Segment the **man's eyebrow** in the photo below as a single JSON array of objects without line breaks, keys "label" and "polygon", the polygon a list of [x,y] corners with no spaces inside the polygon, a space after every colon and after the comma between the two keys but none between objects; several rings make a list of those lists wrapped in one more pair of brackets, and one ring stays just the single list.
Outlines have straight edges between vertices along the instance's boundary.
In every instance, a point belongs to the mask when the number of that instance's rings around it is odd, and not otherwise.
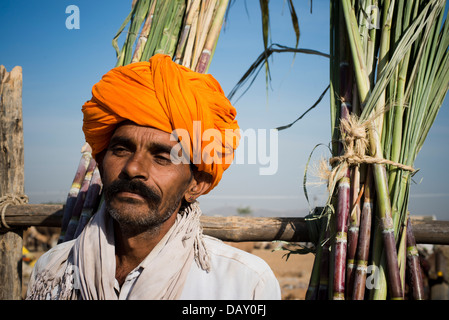
[{"label": "man's eyebrow", "polygon": [[[172,146],[167,144],[162,143],[153,141],[149,143],[148,150],[153,153],[170,153],[172,149]],[[130,138],[123,136],[114,136],[113,138],[112,136],[110,143],[109,142],[109,147],[116,145],[121,145],[126,147],[131,148],[134,144]]]},{"label": "man's eyebrow", "polygon": [[155,142],[151,142],[149,148],[150,151],[154,153],[171,153],[172,147],[172,146],[166,144]]},{"label": "man's eyebrow", "polygon": [[128,138],[123,136],[113,136],[110,141],[109,146],[117,145],[117,144],[125,146],[129,146],[132,145],[131,139]]}]

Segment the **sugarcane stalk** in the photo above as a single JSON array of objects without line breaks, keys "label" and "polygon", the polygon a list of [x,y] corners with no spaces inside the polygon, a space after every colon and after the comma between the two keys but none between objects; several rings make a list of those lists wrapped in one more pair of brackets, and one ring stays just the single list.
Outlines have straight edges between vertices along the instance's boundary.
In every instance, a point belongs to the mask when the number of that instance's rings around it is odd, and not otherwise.
[{"label": "sugarcane stalk", "polygon": [[[375,281],[371,281],[371,286],[369,292],[369,296],[370,300],[386,300],[388,294],[386,269],[387,269],[385,250],[383,250],[382,228],[379,223],[373,223],[374,235],[372,246],[373,246],[371,263],[372,269],[372,279]],[[377,207],[375,217],[373,221],[377,220]]]},{"label": "sugarcane stalk", "polygon": [[132,62],[132,58],[133,50],[132,50],[137,37],[138,32],[148,12],[149,6],[149,0],[140,0],[135,4],[136,10],[132,17],[126,39],[124,45],[124,49],[125,51],[123,61],[124,66]]},{"label": "sugarcane stalk", "polygon": [[329,70],[330,74],[330,110],[331,134],[332,156],[337,156],[340,154],[339,147],[339,125],[340,105],[337,96],[340,91],[339,86],[339,51],[337,47],[339,31],[339,1],[331,0],[330,5],[330,56]]},{"label": "sugarcane stalk", "polygon": [[391,216],[391,210],[390,199],[388,191],[386,173],[385,167],[379,164],[374,164],[374,173],[377,197],[378,199],[377,204],[379,208],[379,216],[382,229],[383,241],[385,250],[387,265],[387,270],[391,299],[395,300],[399,300],[403,299],[403,290],[401,283],[396,246],[395,232],[393,220]]},{"label": "sugarcane stalk", "polygon": [[350,187],[349,170],[346,170],[345,177],[341,178],[338,184],[338,202],[336,222],[336,227],[337,231],[335,241],[335,251],[334,256],[335,260],[334,273],[333,300],[343,300],[345,297],[345,280],[346,266],[347,244],[347,223],[349,211],[350,194]]},{"label": "sugarcane stalk", "polygon": [[320,271],[320,275],[317,296],[317,300],[328,300],[329,282],[329,272],[330,240],[330,231],[327,227],[326,229],[324,241],[322,245],[322,250],[320,258],[320,264],[321,262]]},{"label": "sugarcane stalk", "polygon": [[346,297],[352,297],[352,293],[354,280],[354,271],[356,267],[356,263],[355,261],[358,242],[361,210],[360,209],[360,200],[364,190],[363,186],[360,191],[360,175],[359,166],[357,165],[351,169],[352,173],[351,178],[351,207],[349,219],[348,236],[347,254],[346,287]]},{"label": "sugarcane stalk", "polygon": [[91,178],[90,184],[86,196],[76,230],[74,234],[74,238],[77,238],[80,233],[81,233],[88,222],[98,207],[100,200],[100,194],[102,187],[102,183],[100,174],[98,166],[95,168]]},{"label": "sugarcane stalk", "polygon": [[[333,246],[333,290],[332,299],[337,300],[345,299],[346,264],[347,254],[347,243],[348,221],[350,206],[350,168],[347,166],[341,168],[342,172],[342,176],[338,182],[337,187],[337,205],[335,223],[335,242]],[[347,38],[345,33],[341,33],[341,44],[339,50],[339,56],[340,60],[339,71],[340,77],[339,81],[340,97],[340,119],[344,119],[348,120],[352,109],[351,101],[352,93],[352,66],[348,61],[349,55],[346,49]],[[343,145],[339,144],[339,153],[343,154],[345,150]],[[347,133],[341,130],[341,140],[344,141]],[[340,19],[340,30],[344,29],[343,21]]]},{"label": "sugarcane stalk", "polygon": [[[390,295],[392,299],[403,299],[403,292],[400,280],[394,231],[394,226],[391,214],[391,204],[390,200],[385,166],[381,164],[374,164],[374,178],[377,197],[378,210],[382,231],[387,263],[388,278],[391,291]],[[361,102],[364,103],[369,94],[369,80],[367,83],[367,78],[366,67],[364,66],[363,55],[361,51],[360,40],[356,26],[355,16],[349,0],[342,0],[343,12],[345,19],[355,70]],[[369,126],[369,130],[370,152],[372,157],[383,157],[382,150],[378,133],[372,126]]]},{"label": "sugarcane stalk", "polygon": [[192,59],[193,49],[195,42],[196,34],[198,26],[199,12],[200,14],[199,7],[197,7],[192,18],[192,21],[189,33],[185,47],[186,47],[184,53],[182,60],[182,65],[186,67],[191,68],[192,63]]},{"label": "sugarcane stalk", "polygon": [[[335,224],[336,222],[336,231],[335,242],[333,250],[334,262],[333,271],[333,300],[343,300],[345,297],[345,288],[347,245],[348,220],[350,207],[350,167],[343,167],[342,178],[338,181],[337,190],[337,206]],[[340,109],[341,113],[339,118],[348,120],[352,107],[350,102],[352,85],[352,68],[346,59],[347,57],[345,45],[345,35],[343,34],[342,42],[343,44],[340,48],[340,78],[339,84],[341,100]],[[340,144],[340,154],[343,154],[345,150]],[[345,132],[341,132],[342,141],[344,138]]]},{"label": "sugarcane stalk", "polygon": [[60,243],[64,241],[65,234],[70,220],[72,216],[73,209],[83,181],[90,161],[92,157],[91,152],[91,148],[87,143],[81,148],[82,155],[80,160],[66,200],[61,227],[61,232],[57,243]]},{"label": "sugarcane stalk", "polygon": [[321,259],[321,255],[322,249],[323,248],[319,247],[315,255],[314,263],[312,268],[312,272],[310,277],[308,286],[305,297],[305,300],[316,300],[317,298],[319,282],[320,273]]},{"label": "sugarcane stalk", "polygon": [[365,296],[365,290],[367,273],[368,261],[369,257],[371,236],[372,216],[373,207],[374,207],[372,175],[371,166],[369,166],[366,175],[364,191],[364,195],[363,208],[361,214],[360,223],[359,238],[356,257],[356,271],[354,276],[352,296],[352,300],[363,300]]},{"label": "sugarcane stalk", "polygon": [[67,230],[64,236],[64,242],[72,240],[74,236],[82,210],[85,200],[87,193],[89,189],[91,178],[97,164],[94,158],[92,158],[89,163],[87,170],[78,195],[73,210],[71,218],[68,224]]},{"label": "sugarcane stalk", "polygon": [[[375,59],[376,45],[376,39],[377,31],[376,27],[370,27],[367,35],[366,54],[366,60],[367,72],[370,83],[370,88],[374,87],[375,77],[375,65],[377,64],[377,60]],[[370,1],[371,9],[370,16],[373,21],[377,22],[377,16],[380,14],[378,8],[378,2],[379,1],[375,0],[371,3]]]},{"label": "sugarcane stalk", "polygon": [[207,38],[200,56],[196,69],[197,72],[204,73],[206,72],[209,66],[213,51],[222,27],[224,16],[225,15],[229,0],[220,0],[218,6],[214,15],[214,19],[211,26],[208,35],[207,33]]},{"label": "sugarcane stalk", "polygon": [[363,49],[358,31],[358,27],[353,7],[351,5],[351,0],[342,0],[342,11],[346,28],[348,38],[351,49],[352,58],[354,65],[354,70],[356,70],[356,80],[361,103],[364,104],[368,95],[370,91],[370,83],[366,66],[365,59],[365,54]]},{"label": "sugarcane stalk", "polygon": [[[398,162],[400,158],[402,138],[403,118],[404,109],[405,103],[404,99],[407,75],[410,56],[410,49],[404,57],[403,61],[400,63],[397,90],[397,95],[396,97],[397,103],[394,107],[394,114],[393,135],[392,142],[390,159],[395,162]],[[404,29],[409,26],[413,1],[407,1],[404,19]],[[393,167],[390,171],[389,176],[389,190],[393,191],[398,169]]]},{"label": "sugarcane stalk", "polygon": [[398,240],[399,244],[398,249],[398,264],[400,275],[402,289],[403,287],[405,292],[406,285],[405,281],[406,267],[406,258],[407,254],[406,249],[407,251],[406,234],[407,225],[406,221],[404,221],[401,227],[400,233],[400,237]]},{"label": "sugarcane stalk", "polygon": [[193,70],[196,70],[202,50],[203,50],[206,40],[212,21],[215,9],[217,5],[218,1],[216,0],[206,1],[202,2],[200,13],[199,13],[197,33],[196,34],[195,45],[193,49],[192,63],[191,66]]},{"label": "sugarcane stalk", "polygon": [[322,264],[323,244],[324,238],[325,240],[326,227],[324,223],[324,218],[321,224],[320,233],[318,241],[316,245],[316,250],[314,262],[311,275],[305,297],[306,300],[316,300],[318,296],[318,290],[320,282],[320,277]]},{"label": "sugarcane stalk", "polygon": [[413,300],[424,300],[424,289],[422,273],[419,257],[419,254],[416,246],[416,242],[414,236],[410,220],[410,217],[408,217],[407,222],[407,236],[406,234],[407,242],[407,268],[409,276],[409,281],[412,293]]},{"label": "sugarcane stalk", "polygon": [[[132,6],[131,12],[130,12],[114,37],[112,41],[112,45],[116,52],[117,58],[116,67],[118,66],[122,66],[123,64],[125,53],[126,46],[124,44],[121,50],[119,50],[117,42],[119,37],[123,31],[126,26],[129,22],[136,11],[136,1],[133,1]],[[126,39],[125,42],[126,44]]]},{"label": "sugarcane stalk", "polygon": [[359,0],[358,3],[355,3],[354,2],[354,6],[358,4],[357,8],[358,8],[357,12],[358,20],[359,31],[361,40],[362,48],[366,51],[368,35],[368,22],[366,18],[366,15],[371,14],[367,12],[368,8],[371,4],[371,2],[367,0]]},{"label": "sugarcane stalk", "polygon": [[[437,66],[441,60],[442,55],[438,53],[437,46],[439,38],[439,31],[444,31],[440,28],[442,20],[441,7],[442,3],[438,4],[435,0],[435,6],[429,15],[430,22],[427,24],[416,44],[419,49],[415,50],[413,60],[415,64],[410,72],[410,79],[405,96],[407,97],[409,107],[405,109],[404,117],[405,121],[403,135],[408,139],[405,139],[401,151],[400,161],[411,166],[412,166],[420,148],[417,142],[425,135],[422,125],[424,120],[427,116],[432,108],[427,103],[428,95],[434,85],[439,83],[434,78]],[[397,175],[394,192],[392,192],[394,201],[393,210],[400,211],[395,220],[395,225],[402,223],[406,218],[409,187],[411,177],[410,173],[399,170]],[[442,47],[444,53],[447,51],[448,44]],[[418,15],[415,7],[413,17]]]},{"label": "sugarcane stalk", "polygon": [[145,61],[149,59],[153,55],[161,40],[167,18],[170,13],[170,8],[172,8],[173,2],[171,1],[165,1],[157,0],[155,7],[152,23],[149,34],[142,53],[141,60]]},{"label": "sugarcane stalk", "polygon": [[173,17],[174,20],[170,27],[168,46],[167,50],[164,53],[169,55],[173,57],[175,54],[181,30],[183,19],[182,19],[185,14],[186,7],[185,5],[185,1],[180,1],[176,7],[176,12],[174,18]]},{"label": "sugarcane stalk", "polygon": [[[333,300],[341,300],[345,299],[345,286],[346,266],[347,244],[348,219],[350,207],[350,168],[344,168],[343,177],[338,181],[337,192],[337,206],[335,222],[336,222],[336,231],[335,242],[333,248],[333,258],[334,256],[333,265]],[[341,109],[343,114],[348,113],[346,104],[343,101]]]},{"label": "sugarcane stalk", "polygon": [[[395,0],[384,0],[383,9],[383,16],[382,29],[380,39],[379,51],[378,58],[378,65],[377,69],[378,77],[381,77],[383,73],[388,62],[390,48],[391,32],[391,28],[394,10]],[[380,94],[376,109],[376,112],[378,112],[384,108],[386,108],[386,89]],[[383,129],[384,117],[380,116],[375,119],[375,123],[377,130],[383,134],[387,131]],[[382,143],[386,138],[382,137]],[[385,142],[381,145],[385,146]],[[395,83],[394,81],[391,82]]]},{"label": "sugarcane stalk", "polygon": [[185,0],[172,0],[168,9],[162,33],[161,38],[154,51],[154,54],[162,53],[168,55],[173,56],[175,51],[179,33],[181,28],[182,20],[185,10]]},{"label": "sugarcane stalk", "polygon": [[177,13],[176,11],[178,0],[167,1],[169,4],[163,17],[163,21],[161,19],[162,29],[159,40],[156,43],[153,54],[163,53],[167,50],[168,44],[170,37],[171,27],[174,22],[175,24],[174,17]]},{"label": "sugarcane stalk", "polygon": [[186,12],[185,22],[184,23],[184,27],[181,33],[180,39],[176,50],[175,57],[174,61],[179,64],[182,64],[182,60],[186,48],[187,40],[190,34],[191,28],[195,15],[198,15],[198,11],[201,0],[192,0],[188,5]]},{"label": "sugarcane stalk", "polygon": [[155,6],[157,1],[153,0],[151,3],[145,22],[140,33],[140,35],[133,55],[132,62],[136,62],[140,61],[143,51],[143,50],[148,39],[148,37],[152,23],[154,14]]}]

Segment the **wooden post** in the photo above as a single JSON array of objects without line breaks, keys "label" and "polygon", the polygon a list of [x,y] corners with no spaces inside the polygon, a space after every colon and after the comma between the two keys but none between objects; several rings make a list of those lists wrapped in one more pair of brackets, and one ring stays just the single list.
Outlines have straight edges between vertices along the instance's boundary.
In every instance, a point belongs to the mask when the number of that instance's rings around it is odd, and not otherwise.
[{"label": "wooden post", "polygon": [[[24,154],[23,135],[22,112],[22,68],[18,66],[14,67],[11,72],[7,72],[2,64],[0,67],[0,198],[9,195],[13,195],[20,196],[24,194]],[[22,295],[22,239],[23,229],[19,228],[10,229],[6,228],[0,229],[0,299],[21,299]]]}]

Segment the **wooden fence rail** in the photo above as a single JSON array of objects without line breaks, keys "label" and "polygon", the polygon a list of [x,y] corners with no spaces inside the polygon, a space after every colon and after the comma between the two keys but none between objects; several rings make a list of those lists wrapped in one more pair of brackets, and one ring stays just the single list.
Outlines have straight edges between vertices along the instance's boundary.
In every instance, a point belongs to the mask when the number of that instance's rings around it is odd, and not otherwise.
[{"label": "wooden fence rail", "polygon": [[[236,216],[222,217],[202,216],[201,220],[203,228],[205,234],[216,237],[224,241],[233,241],[237,242],[252,241],[272,241],[279,240],[293,242],[307,242],[311,241],[305,219],[300,217],[244,217]],[[5,221],[9,226],[24,228],[31,226],[39,226],[60,227],[64,209],[63,205],[36,205],[28,204],[26,205],[12,205],[7,207],[4,216]],[[445,244],[449,245],[449,221],[424,220],[412,219],[412,225],[417,243],[438,244]]]}]

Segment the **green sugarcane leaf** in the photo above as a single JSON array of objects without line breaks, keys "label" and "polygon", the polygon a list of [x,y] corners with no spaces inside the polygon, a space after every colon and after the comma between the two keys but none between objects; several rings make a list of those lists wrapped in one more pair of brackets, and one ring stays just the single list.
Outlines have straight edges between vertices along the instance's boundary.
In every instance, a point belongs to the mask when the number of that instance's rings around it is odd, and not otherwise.
[{"label": "green sugarcane leaf", "polygon": [[377,104],[378,99],[380,95],[385,89],[389,82],[396,68],[420,34],[423,29],[431,19],[426,15],[433,6],[431,1],[421,12],[417,19],[413,22],[404,34],[398,44],[390,61],[385,68],[385,69],[368,98],[364,109],[361,116],[361,120],[367,120],[370,116]]},{"label": "green sugarcane leaf", "polygon": [[300,35],[300,31],[298,19],[292,0],[289,0],[288,3],[291,16],[291,18],[293,26],[295,32],[296,38],[295,48],[298,48]]},{"label": "green sugarcane leaf", "polygon": [[269,0],[260,0],[260,5],[262,17],[262,23],[263,41],[265,53],[264,59],[266,79],[266,84],[267,94],[268,92],[268,88],[270,76],[270,73],[268,59],[269,55],[267,54],[267,50],[269,46],[270,36],[270,29],[269,6]]},{"label": "green sugarcane leaf", "polygon": [[117,62],[116,66],[118,66],[122,65],[122,61],[124,53],[124,50],[125,46],[122,47],[122,50],[119,49],[118,44],[118,39],[121,34],[126,26],[129,22],[134,14],[136,10],[136,6],[134,4],[131,11],[125,19],[124,21],[117,32],[112,41],[112,45],[116,52],[117,58]]},{"label": "green sugarcane leaf", "polygon": [[290,124],[279,127],[276,128],[276,130],[280,131],[291,127],[293,125],[298,121],[304,117],[307,113],[313,109],[319,104],[330,87],[330,85],[328,85],[324,91],[322,93],[316,102],[300,116],[294,121],[291,123]]},{"label": "green sugarcane leaf", "polygon": [[233,98],[237,91],[243,87],[247,81],[249,81],[252,76],[251,82],[241,95],[234,103],[245,93],[251,86],[261,69],[266,56],[268,57],[274,53],[280,53],[291,52],[316,55],[324,57],[329,58],[328,54],[318,51],[309,49],[293,48],[288,47],[273,43],[270,47],[263,51],[245,73],[234,87],[227,96],[229,100],[233,99]]},{"label": "green sugarcane leaf", "polygon": [[124,65],[131,63],[133,53],[133,49],[135,41],[136,41],[138,32],[145,20],[147,14],[149,10],[149,0],[139,0],[135,6],[135,11],[130,23],[129,29],[126,41],[124,45],[125,50],[123,62]]}]

